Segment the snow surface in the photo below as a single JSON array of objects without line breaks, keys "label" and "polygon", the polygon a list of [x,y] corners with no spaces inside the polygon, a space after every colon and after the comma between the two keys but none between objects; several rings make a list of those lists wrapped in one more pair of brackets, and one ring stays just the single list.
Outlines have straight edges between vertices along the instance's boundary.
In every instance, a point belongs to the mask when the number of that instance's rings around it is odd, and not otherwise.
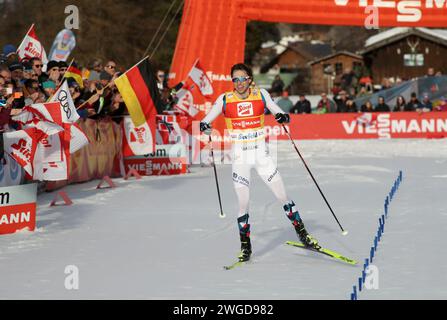
[{"label": "snow surface", "polygon": [[[226,219],[220,219],[212,167],[194,167],[191,174],[181,176],[145,177],[141,180],[114,179],[118,187],[114,189],[95,190],[98,181],[68,186],[64,189],[73,199],[75,205],[68,207],[48,207],[54,193],[43,194],[38,199],[37,231],[0,236],[0,299],[213,299],[349,299],[352,287],[357,281],[377,230],[378,218],[383,212],[384,199],[401,169],[404,173],[404,179],[390,207],[384,234],[373,263],[379,270],[379,290],[362,290],[358,299],[447,299],[447,278],[445,274],[445,232],[447,228],[447,140],[334,140],[330,141],[297,141],[298,146],[330,203],[349,235],[344,237],[290,143],[284,140],[279,144],[278,164],[289,194],[297,204],[308,230],[325,246],[361,262],[360,266],[350,266],[319,254],[284,245],[285,240],[295,240],[295,234],[281,207],[256,173],[252,171],[251,217],[253,261],[237,269],[225,271],[222,267],[233,262],[240,248],[236,220],[236,196],[233,190],[230,165],[218,165],[218,171]],[[79,270],[79,290],[66,290],[64,286],[66,265],[76,265]]]}]

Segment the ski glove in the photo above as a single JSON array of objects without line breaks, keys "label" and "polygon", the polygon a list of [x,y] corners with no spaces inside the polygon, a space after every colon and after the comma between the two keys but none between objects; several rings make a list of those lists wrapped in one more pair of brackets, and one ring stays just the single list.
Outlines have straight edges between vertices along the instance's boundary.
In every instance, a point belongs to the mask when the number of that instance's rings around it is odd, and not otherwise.
[{"label": "ski glove", "polygon": [[210,124],[209,123],[201,122],[200,123],[200,131],[208,135],[211,135],[212,129]]},{"label": "ski glove", "polygon": [[275,115],[275,119],[276,119],[278,123],[282,124],[283,123],[288,123],[290,122],[290,118],[288,114],[282,113],[278,113]]}]

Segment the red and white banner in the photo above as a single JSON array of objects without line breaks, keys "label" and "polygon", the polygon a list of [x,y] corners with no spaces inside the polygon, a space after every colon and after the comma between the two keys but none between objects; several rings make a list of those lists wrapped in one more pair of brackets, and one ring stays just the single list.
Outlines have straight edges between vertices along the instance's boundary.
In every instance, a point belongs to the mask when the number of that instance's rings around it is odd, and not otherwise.
[{"label": "red and white banner", "polygon": [[[357,113],[329,114],[319,115],[315,114],[295,115],[290,115],[291,121],[287,126],[293,139],[367,139],[390,138],[442,138],[447,137],[447,112],[429,112],[420,114],[416,112],[397,112],[393,113],[377,113],[367,114]],[[289,139],[281,126],[277,123],[273,116],[269,115],[265,117],[266,134],[271,134],[275,136],[279,139]]]},{"label": "red and white banner", "polygon": [[185,83],[183,87],[177,92],[176,96],[178,100],[174,107],[176,109],[192,118],[194,118],[198,115],[199,111],[199,110],[194,104],[194,96],[192,92],[193,89],[189,86],[189,83]]},{"label": "red and white banner", "polygon": [[[191,118],[191,122],[194,120],[201,120],[205,115],[206,109],[211,108],[211,100],[214,91],[210,80],[206,74],[206,71],[202,68],[198,59],[197,59],[183,84],[183,87],[177,92],[176,96],[178,100],[174,108],[175,109]],[[191,134],[191,126],[187,129]]]},{"label": "red and white banner", "polygon": [[167,175],[182,174],[187,172],[187,162],[186,149],[183,144],[169,144],[167,145],[156,145],[156,151],[145,156],[139,156],[124,158],[125,174],[131,169],[135,169],[140,175]]},{"label": "red and white banner", "polygon": [[55,181],[68,179],[70,155],[89,143],[88,138],[76,123],[71,122],[75,117],[71,113],[67,114],[67,110],[71,110],[69,106],[65,110],[59,101],[50,103],[38,104],[23,108],[23,112],[13,118],[14,120],[28,125],[37,119],[50,121],[61,126],[64,130],[57,135],[52,135],[47,138],[42,140],[37,150],[36,159],[35,163],[39,170],[35,170],[33,178],[37,180]]},{"label": "red and white banner", "polygon": [[[54,134],[59,131],[54,124],[48,123],[41,121],[35,127],[31,127],[23,130],[8,132],[3,133],[4,149],[9,155],[19,163],[30,176],[33,176],[35,169],[35,157],[38,144],[41,140],[49,138],[49,134]],[[38,157],[40,159],[39,154]]]},{"label": "red and white banner", "polygon": [[197,86],[202,95],[206,97],[209,96],[213,95],[213,88],[210,80],[205,72],[205,71],[201,66],[199,60],[200,59],[197,59],[190,72],[188,76]]},{"label": "red and white banner", "polygon": [[36,211],[37,184],[27,184],[18,186],[4,187],[0,188],[0,235],[5,234],[10,234],[26,228],[30,231],[35,230]]},{"label": "red and white banner", "polygon": [[122,142],[123,150],[123,157],[129,157],[139,155],[144,155],[153,152],[152,133],[147,122],[136,128],[130,116],[128,116],[123,118],[123,120],[121,124],[123,133],[123,144]]},{"label": "red and white banner", "polygon": [[35,57],[39,57],[45,66],[48,62],[47,56],[44,47],[38,39],[35,32],[34,23],[25,36],[22,42],[17,51],[17,53],[21,59],[29,59]]}]

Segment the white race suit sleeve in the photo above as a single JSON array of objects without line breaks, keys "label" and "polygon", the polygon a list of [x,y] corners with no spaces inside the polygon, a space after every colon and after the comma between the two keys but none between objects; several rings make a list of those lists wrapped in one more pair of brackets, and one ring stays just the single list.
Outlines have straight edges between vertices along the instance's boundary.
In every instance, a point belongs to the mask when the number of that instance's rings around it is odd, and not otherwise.
[{"label": "white race suit sleeve", "polygon": [[201,121],[202,122],[210,124],[212,122],[221,114],[224,102],[224,98],[225,94],[221,94],[214,103],[210,111]]},{"label": "white race suit sleeve", "polygon": [[266,106],[270,111],[273,115],[276,115],[278,113],[284,113],[284,112],[273,100],[268,92],[264,89],[260,89],[260,91],[264,99]]}]

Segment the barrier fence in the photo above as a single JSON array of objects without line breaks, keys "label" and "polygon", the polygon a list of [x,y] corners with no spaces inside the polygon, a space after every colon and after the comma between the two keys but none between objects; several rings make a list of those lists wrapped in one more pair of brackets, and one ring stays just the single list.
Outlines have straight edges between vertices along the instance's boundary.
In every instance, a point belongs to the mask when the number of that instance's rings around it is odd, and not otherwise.
[{"label": "barrier fence", "polygon": [[90,144],[70,156],[69,179],[65,181],[46,182],[45,187],[45,191],[51,191],[62,187],[68,184],[84,182],[96,179],[100,179],[105,176],[114,177],[119,177],[123,175],[120,169],[121,145],[122,134],[120,126],[110,119],[97,120],[85,119],[79,122],[80,126],[90,140]]}]

